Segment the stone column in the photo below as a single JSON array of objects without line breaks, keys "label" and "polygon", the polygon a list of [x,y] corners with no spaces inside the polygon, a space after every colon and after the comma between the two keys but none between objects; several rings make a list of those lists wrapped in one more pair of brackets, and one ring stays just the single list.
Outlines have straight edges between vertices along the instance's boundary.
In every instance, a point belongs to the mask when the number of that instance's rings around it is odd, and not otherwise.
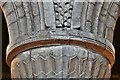
[{"label": "stone column", "polygon": [[3,2],[1,3],[1,7],[5,15],[8,27],[9,36],[9,40],[10,42],[7,48],[7,53],[6,57],[7,63],[11,68],[11,76],[13,79],[16,78],[68,78],[110,78],[111,72],[111,67],[113,66],[115,59],[115,53],[114,48],[112,44],[114,30],[116,21],[118,17],[119,11],[119,3],[117,2],[104,2],[104,0],[100,2],[78,2],[78,0],[58,1],[60,0],[51,0],[48,2],[41,2],[43,1],[35,2],[15,2],[11,0],[11,2]]}]

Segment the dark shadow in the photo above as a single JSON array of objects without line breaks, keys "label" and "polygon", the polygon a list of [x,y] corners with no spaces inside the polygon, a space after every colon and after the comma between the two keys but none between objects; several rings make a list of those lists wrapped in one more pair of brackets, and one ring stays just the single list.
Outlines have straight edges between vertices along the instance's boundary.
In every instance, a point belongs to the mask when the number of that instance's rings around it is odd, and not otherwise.
[{"label": "dark shadow", "polygon": [[119,78],[120,80],[120,16],[117,21],[115,29],[114,34],[113,44],[115,49],[115,63],[112,69],[112,76],[110,77],[115,78]]},{"label": "dark shadow", "polygon": [[6,49],[9,42],[9,38],[8,33],[6,21],[4,16],[3,15],[2,13],[2,79],[6,78],[10,78],[10,68],[7,66],[6,61]]}]

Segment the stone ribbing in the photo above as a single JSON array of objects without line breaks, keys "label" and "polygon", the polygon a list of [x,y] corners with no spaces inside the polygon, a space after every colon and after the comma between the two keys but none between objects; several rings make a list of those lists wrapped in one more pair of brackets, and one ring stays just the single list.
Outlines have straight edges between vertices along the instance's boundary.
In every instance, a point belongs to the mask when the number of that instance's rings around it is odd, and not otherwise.
[{"label": "stone ribbing", "polygon": [[[118,3],[112,2],[98,2],[94,3],[90,2],[77,2],[76,0],[72,0],[69,2],[70,1],[66,2],[6,2],[1,5],[1,7],[5,15],[7,22],[9,32],[10,40],[11,43],[15,43],[16,39],[20,37],[21,36],[26,35],[30,37],[35,34],[42,30],[51,29],[55,29],[60,27],[60,24],[62,27],[66,27],[66,31],[68,29],[69,31],[69,28],[87,32],[92,33],[103,38],[107,38],[111,43],[113,38],[113,33],[115,25],[115,23],[118,17],[119,9]],[[111,33],[111,36],[109,36],[109,33]]]},{"label": "stone ribbing", "polygon": [[[59,0],[51,0],[51,2],[11,2],[3,2],[1,3],[1,7],[4,13],[7,22],[9,34],[9,39],[10,43],[8,47],[7,48],[7,62],[9,66],[11,65],[11,74],[13,78],[16,77],[21,77],[23,78],[28,77],[32,77],[34,78],[39,76],[42,77],[48,76],[47,77],[57,76],[58,73],[55,72],[56,68],[55,59],[56,56],[49,55],[48,58],[43,58],[39,52],[39,56],[42,57],[37,60],[40,60],[44,63],[40,63],[30,54],[32,54],[36,55],[37,53],[35,52],[31,53],[32,51],[45,48],[47,52],[48,50],[49,52],[49,48],[52,48],[54,52],[53,46],[54,48],[57,46],[63,45],[64,48],[60,49],[61,50],[66,52],[62,52],[62,57],[61,57],[63,61],[67,59],[63,57],[63,54],[67,54],[69,53],[68,48],[72,49],[76,48],[82,55],[82,50],[87,51],[87,55],[84,62],[83,55],[79,56],[73,56],[68,59],[72,62],[64,67],[70,66],[69,69],[62,69],[62,71],[66,70],[70,71],[68,73],[64,72],[61,73],[63,78],[67,76],[68,77],[81,77],[79,78],[86,77],[95,77],[93,72],[89,73],[90,70],[94,70],[94,65],[94,63],[92,66],[88,65],[87,67],[86,63],[90,63],[91,64],[95,61],[91,61],[96,58],[91,57],[92,56],[98,55],[95,57],[98,58],[95,63],[99,63],[102,65],[95,65],[96,66],[100,67],[100,69],[97,69],[101,72],[96,72],[96,77],[110,77],[110,69],[114,63],[115,56],[114,55],[114,49],[112,45],[113,36],[115,24],[118,17],[119,11],[119,3],[113,2],[101,2],[105,0],[103,0],[100,2],[77,2],[77,0],[69,0],[66,2],[59,2]],[[28,65],[35,64],[39,63],[39,64],[43,64],[43,66],[46,66],[46,61],[50,66],[49,70],[53,72],[48,72],[44,69],[42,68],[40,69],[44,71],[41,74],[39,69],[37,73],[34,67],[40,67],[41,65],[38,66],[32,65],[29,71],[26,65]],[[78,63],[83,63],[86,65],[82,65],[82,67],[85,73],[82,76],[82,72],[78,71],[81,64]],[[25,71],[18,73],[19,69],[25,69],[28,71]],[[101,66],[107,67],[103,70],[105,71],[101,70]],[[24,55],[25,57],[30,60],[25,60],[25,59]],[[64,45],[68,45],[66,49]],[[76,46],[75,45],[79,46],[79,50]],[[100,60],[104,61],[106,62],[100,62],[102,61]],[[69,63],[69,61],[67,62],[64,63]],[[19,56],[23,56],[23,58],[21,57]],[[28,61],[28,64],[27,63],[26,61]]]},{"label": "stone ribbing", "polygon": [[95,52],[91,50],[86,50],[88,49],[79,46],[69,45],[61,45],[59,46],[54,46],[48,47],[50,46],[40,48],[32,49],[28,51],[23,52],[16,57],[14,59],[11,64],[11,68],[12,78],[59,78],[95,78],[110,78],[110,73],[111,75],[110,69],[110,65],[108,61],[101,55],[100,54]]}]

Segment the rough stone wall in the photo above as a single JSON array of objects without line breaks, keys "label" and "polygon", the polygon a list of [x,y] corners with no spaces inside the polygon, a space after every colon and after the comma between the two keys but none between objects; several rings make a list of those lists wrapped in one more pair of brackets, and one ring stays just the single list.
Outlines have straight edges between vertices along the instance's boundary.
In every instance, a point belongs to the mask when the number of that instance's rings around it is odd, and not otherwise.
[{"label": "rough stone wall", "polygon": [[[58,2],[55,0],[50,0],[50,2],[4,2],[0,5],[5,15],[8,27],[10,43],[7,50],[7,62],[10,66],[11,64],[11,72],[12,78],[24,78],[28,77],[35,78],[37,77],[42,78],[49,77],[47,78],[54,77],[69,78],[73,77],[78,78],[87,78],[98,77],[102,78],[105,77],[109,78],[110,76],[110,69],[112,66],[114,62],[114,49],[112,45],[113,36],[115,24],[117,19],[119,15],[119,3],[114,2],[77,2],[77,0],[69,0],[65,2]],[[102,70],[102,67],[105,67],[104,70]],[[58,61],[62,61],[61,63]],[[29,65],[29,67],[26,66]]]}]

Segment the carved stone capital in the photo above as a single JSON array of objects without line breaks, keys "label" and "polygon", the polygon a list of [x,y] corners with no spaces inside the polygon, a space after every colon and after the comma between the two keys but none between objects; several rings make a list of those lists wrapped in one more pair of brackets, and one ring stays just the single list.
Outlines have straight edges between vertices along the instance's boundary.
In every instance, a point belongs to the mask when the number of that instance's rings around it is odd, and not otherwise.
[{"label": "carved stone capital", "polygon": [[120,5],[119,7],[119,2],[113,2],[112,0],[109,2],[104,2],[104,0],[97,2],[90,2],[85,0],[85,2],[78,2],[78,0],[68,0],[63,2],[63,0],[51,0],[47,2],[40,0],[40,2],[24,2],[23,0],[19,2],[15,2],[12,0],[9,2],[1,2],[1,7],[4,13],[8,27],[9,35],[9,40],[10,42],[7,48],[7,53],[6,57],[7,63],[11,68],[11,77],[14,78],[110,78],[111,68],[113,66],[115,59],[115,52],[114,48],[112,44],[114,33],[115,24],[119,15]]}]

